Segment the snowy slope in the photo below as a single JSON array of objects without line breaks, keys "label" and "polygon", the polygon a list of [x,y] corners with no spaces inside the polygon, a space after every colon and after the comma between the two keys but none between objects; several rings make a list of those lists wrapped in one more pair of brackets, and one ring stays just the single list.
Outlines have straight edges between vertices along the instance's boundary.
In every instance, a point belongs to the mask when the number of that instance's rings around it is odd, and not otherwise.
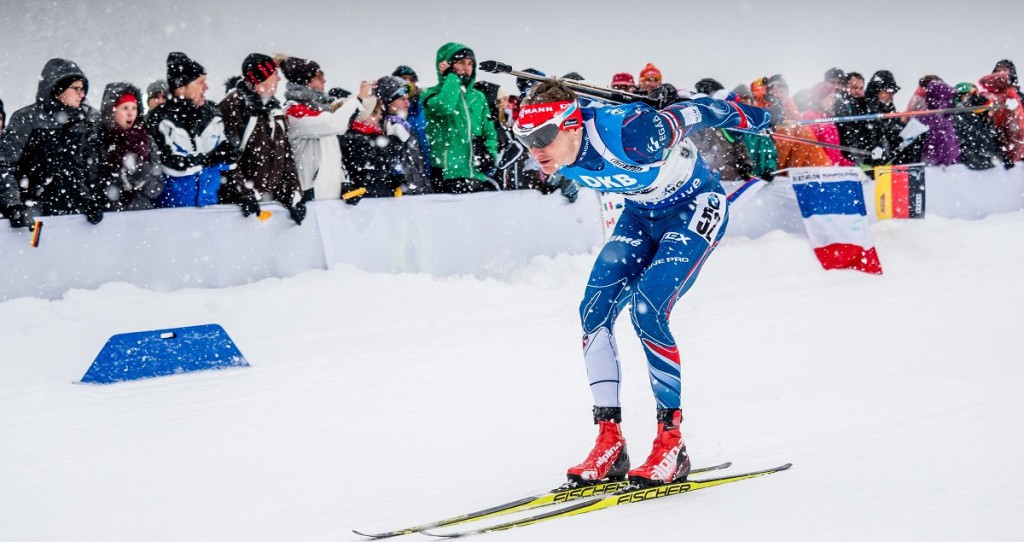
[{"label": "snowy slope", "polygon": [[[0,367],[0,541],[356,540],[350,529],[383,530],[452,515],[551,487],[587,452],[594,435],[575,310],[593,255],[538,259],[506,281],[367,273],[344,267],[228,289],[154,293],[119,283],[70,293],[58,302],[24,298],[0,304],[3,351]],[[804,237],[776,232],[755,241],[726,238],[671,322],[684,351],[684,435],[697,465],[733,460],[737,470],[793,462],[795,468],[772,477],[492,535],[492,540],[1018,540],[1023,530],[1020,457],[1024,450],[1024,356],[1020,353],[1024,211],[969,222],[939,218],[872,225],[886,275],[820,271]],[[113,333],[212,322],[222,323],[254,366],[102,387],[75,385],[105,340]],[[642,457],[654,433],[653,405],[640,348],[625,319],[618,328],[624,363],[625,432],[635,455]]]}]

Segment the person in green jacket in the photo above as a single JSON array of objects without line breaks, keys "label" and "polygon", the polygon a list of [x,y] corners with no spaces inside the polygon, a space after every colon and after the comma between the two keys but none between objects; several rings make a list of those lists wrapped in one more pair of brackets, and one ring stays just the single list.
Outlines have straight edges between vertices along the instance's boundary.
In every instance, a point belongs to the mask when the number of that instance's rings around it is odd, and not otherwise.
[{"label": "person in green jacket", "polygon": [[496,185],[487,177],[494,169],[497,152],[497,136],[493,123],[488,120],[489,109],[485,95],[473,87],[477,67],[474,52],[464,45],[452,42],[444,45],[437,51],[436,60],[439,83],[423,92],[422,102],[427,122],[426,131],[431,150],[432,184],[435,192],[450,193],[466,193],[497,189]]}]

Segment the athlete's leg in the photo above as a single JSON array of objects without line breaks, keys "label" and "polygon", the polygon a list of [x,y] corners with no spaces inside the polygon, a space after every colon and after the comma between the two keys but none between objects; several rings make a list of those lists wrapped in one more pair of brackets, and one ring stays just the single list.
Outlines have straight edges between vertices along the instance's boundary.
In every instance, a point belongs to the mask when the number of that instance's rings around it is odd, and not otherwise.
[{"label": "athlete's leg", "polygon": [[624,211],[612,235],[601,251],[593,267],[580,308],[580,315],[583,333],[583,352],[595,407],[619,407],[620,368],[612,326],[623,305],[629,300],[631,288],[636,279],[647,266],[656,249],[656,243],[642,226],[641,220]]},{"label": "athlete's leg", "polygon": [[641,275],[631,293],[631,318],[648,360],[650,381],[660,409],[680,409],[680,362],[678,346],[669,328],[669,317],[675,303],[693,284],[702,266],[724,233],[727,220],[725,197],[718,194],[706,193],[695,198],[695,209],[678,215],[667,222],[659,243],[659,247],[649,267]]}]

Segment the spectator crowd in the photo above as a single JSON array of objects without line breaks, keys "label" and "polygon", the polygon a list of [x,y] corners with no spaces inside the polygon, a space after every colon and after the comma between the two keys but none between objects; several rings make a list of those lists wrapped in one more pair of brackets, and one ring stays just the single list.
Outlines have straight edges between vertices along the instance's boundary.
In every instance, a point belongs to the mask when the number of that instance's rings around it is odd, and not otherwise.
[{"label": "spectator crowd", "polygon": [[[389,75],[361,82],[357,94],[329,86],[317,61],[284,55],[249,54],[241,63],[239,75],[227,80],[225,98],[216,104],[206,98],[208,83],[205,67],[182,52],[167,55],[166,79],[149,83],[144,94],[134,83],[114,82],[105,86],[98,111],[85,101],[90,82],[82,68],[70,60],[52,58],[42,69],[34,103],[7,115],[0,100],[0,212],[15,227],[29,227],[41,216],[79,214],[98,224],[106,212],[220,204],[237,204],[244,216],[260,216],[263,202],[277,201],[297,225],[303,222],[308,201],[334,199],[356,206],[362,198],[434,193],[459,194],[493,190],[526,189],[560,193],[571,202],[577,198],[577,186],[556,174],[546,176],[510,131],[519,105],[535,81],[517,78],[518,95],[507,95],[499,85],[478,80],[475,51],[461,43],[447,43],[436,52],[436,85],[422,90],[416,71],[401,65]],[[783,75],[760,77],[729,89],[713,78],[702,78],[689,91],[664,81],[660,69],[648,62],[636,79],[628,72],[614,74],[609,87],[668,104],[700,94],[755,105],[769,110],[778,122],[773,135],[707,129],[693,138],[711,168],[725,180],[766,179],[788,168],[814,166],[863,166],[919,163],[940,166],[962,163],[970,169],[1011,168],[1024,158],[1024,117],[1016,68],[1011,60],[1001,60],[977,82],[947,82],[937,75],[921,77],[904,112],[957,109],[953,112],[900,116],[892,99],[900,87],[893,73],[880,69],[867,78],[858,72],[831,68],[818,83],[792,94]],[[276,98],[284,78],[284,103]],[[583,81],[574,71],[562,78]],[[538,69],[525,72],[545,77]]]}]

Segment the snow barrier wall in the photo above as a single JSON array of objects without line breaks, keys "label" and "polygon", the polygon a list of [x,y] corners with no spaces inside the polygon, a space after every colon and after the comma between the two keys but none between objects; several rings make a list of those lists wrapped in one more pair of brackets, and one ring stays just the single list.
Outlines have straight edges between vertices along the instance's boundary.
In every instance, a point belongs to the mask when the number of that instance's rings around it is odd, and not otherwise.
[{"label": "snow barrier wall", "polygon": [[[588,252],[603,240],[601,204],[595,192],[582,189],[579,201],[571,205],[556,194],[544,196],[532,191],[477,194],[462,196],[437,195],[365,200],[355,207],[336,201],[314,202],[302,227],[294,224],[281,206],[264,206],[274,214],[266,221],[242,217],[236,205],[107,214],[98,226],[89,225],[83,216],[45,217],[38,248],[31,247],[31,232],[11,229],[0,221],[0,301],[27,296],[56,299],[72,288],[94,288],[109,282],[126,282],[162,292],[187,287],[216,288],[243,284],[271,277],[282,277],[343,262],[371,272],[420,272],[438,276],[462,274],[499,278],[537,256]],[[927,169],[926,213],[953,218],[978,219],[990,214],[1024,209],[1024,167],[973,172],[958,166]],[[775,229],[804,234],[803,226],[791,186],[785,179],[779,179],[733,210],[728,235],[755,238]],[[864,185],[869,216],[873,218],[873,182]]]}]

